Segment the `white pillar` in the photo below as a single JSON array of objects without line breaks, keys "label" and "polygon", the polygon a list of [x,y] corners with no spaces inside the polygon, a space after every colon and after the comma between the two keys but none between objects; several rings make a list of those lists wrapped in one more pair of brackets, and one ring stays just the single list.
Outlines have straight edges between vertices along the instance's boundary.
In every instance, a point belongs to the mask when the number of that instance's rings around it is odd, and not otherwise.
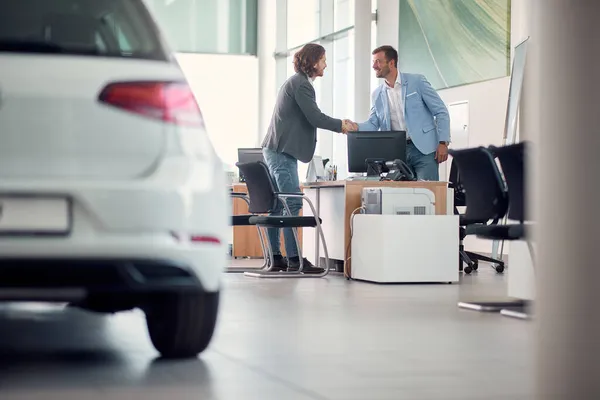
[{"label": "white pillar", "polygon": [[[318,104],[321,111],[330,116],[338,118],[345,118],[342,116],[333,115],[334,105],[334,84],[333,75],[335,72],[335,59],[333,40],[321,41],[321,43],[327,52],[328,66],[323,77],[316,79],[320,79],[320,95],[318,100]],[[320,35],[326,35],[334,32],[334,0],[321,0],[320,5],[320,12],[319,29]],[[333,158],[333,132],[322,129],[318,129],[317,136],[317,146],[315,154],[329,159]]]},{"label": "white pillar", "polygon": [[354,1],[355,28],[354,41],[354,63],[355,79],[354,86],[354,114],[353,118],[357,121],[364,121],[369,117],[370,103],[370,89],[371,75],[373,72],[371,68],[371,50],[371,26],[372,20],[371,1],[365,0]]},{"label": "white pillar", "polygon": [[399,9],[400,5],[398,0],[378,0],[377,5],[377,46],[386,45],[391,45],[397,50],[399,46],[399,23],[400,13]]},{"label": "white pillar", "polygon": [[[282,52],[288,50],[287,29],[287,0],[276,0],[276,44],[275,52]],[[276,85],[276,90],[278,90],[280,85],[288,78],[287,67],[288,69],[288,63],[286,58],[280,58],[276,60],[276,73],[275,77]]]},{"label": "white pillar", "polygon": [[259,121],[257,142],[256,145],[260,146],[262,140],[266,134],[270,121],[274,106],[277,93],[276,80],[277,69],[274,54],[277,44],[277,4],[276,0],[258,0],[258,46],[257,50],[258,56],[258,63],[259,72],[258,76],[259,88]]},{"label": "white pillar", "polygon": [[217,34],[218,43],[217,48],[220,53],[227,53],[229,50],[229,36],[230,14],[230,0],[220,0],[217,4],[217,16],[218,24],[217,22],[218,31],[213,34]]},{"label": "white pillar", "polygon": [[536,66],[534,90],[526,90],[527,104],[536,103],[540,112],[524,113],[522,117],[536,148],[535,168],[533,185],[538,191],[531,208],[536,218],[539,249],[536,265],[536,275],[539,295],[536,301],[537,363],[536,398],[540,400],[600,399],[600,380],[598,376],[600,361],[600,269],[598,261],[598,242],[600,238],[600,190],[597,182],[600,169],[600,129],[598,123],[600,81],[598,77],[600,62],[597,40],[600,35],[600,0],[532,0],[532,41],[527,60]]}]

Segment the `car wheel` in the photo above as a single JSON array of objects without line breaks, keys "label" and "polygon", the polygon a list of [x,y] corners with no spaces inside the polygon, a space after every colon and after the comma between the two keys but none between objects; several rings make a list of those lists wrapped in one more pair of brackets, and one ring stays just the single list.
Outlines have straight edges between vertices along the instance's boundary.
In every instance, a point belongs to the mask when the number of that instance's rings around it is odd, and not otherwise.
[{"label": "car wheel", "polygon": [[195,357],[207,348],[211,340],[216,324],[219,302],[219,292],[213,293],[176,293],[158,296],[152,299],[145,311],[149,336],[155,348],[164,358],[186,358]]}]

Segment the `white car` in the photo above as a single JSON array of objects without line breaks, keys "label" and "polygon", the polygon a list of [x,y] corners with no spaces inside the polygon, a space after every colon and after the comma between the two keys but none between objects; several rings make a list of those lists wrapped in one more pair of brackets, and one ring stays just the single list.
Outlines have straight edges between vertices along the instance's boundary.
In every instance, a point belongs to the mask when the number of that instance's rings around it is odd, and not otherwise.
[{"label": "white car", "polygon": [[165,357],[193,357],[203,351],[211,340],[217,319],[221,278],[227,261],[229,223],[231,212],[224,170],[210,143],[197,102],[183,74],[142,0],[0,0],[0,299],[7,301],[36,301],[65,302],[96,312],[115,312],[139,308],[145,312],[149,335],[156,349]]}]

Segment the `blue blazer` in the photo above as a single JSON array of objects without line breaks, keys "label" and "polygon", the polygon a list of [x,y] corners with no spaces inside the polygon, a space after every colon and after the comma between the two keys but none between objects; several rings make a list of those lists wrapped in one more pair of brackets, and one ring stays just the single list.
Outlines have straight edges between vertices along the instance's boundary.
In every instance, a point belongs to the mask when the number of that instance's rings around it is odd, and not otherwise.
[{"label": "blue blazer", "polygon": [[[404,114],[407,128],[407,134],[421,153],[430,154],[436,151],[440,141],[450,142],[450,122],[449,115],[446,105],[424,76],[419,74],[400,73],[403,101],[405,110]],[[372,92],[370,115],[368,121],[358,124],[360,131],[391,131],[391,119],[385,82]]]}]

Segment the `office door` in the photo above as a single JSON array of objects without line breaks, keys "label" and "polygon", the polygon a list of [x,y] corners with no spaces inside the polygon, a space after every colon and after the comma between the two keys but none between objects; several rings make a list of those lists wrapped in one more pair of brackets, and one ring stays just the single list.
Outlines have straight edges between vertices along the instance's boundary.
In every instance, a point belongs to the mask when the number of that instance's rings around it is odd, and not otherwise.
[{"label": "office door", "polygon": [[[469,137],[468,133],[469,123],[469,101],[462,101],[448,104],[448,108],[450,119],[450,126],[451,142],[449,147],[452,149],[460,149],[469,147]],[[451,156],[447,162],[440,164],[439,174],[442,181],[447,181],[449,176],[450,170]]]}]

